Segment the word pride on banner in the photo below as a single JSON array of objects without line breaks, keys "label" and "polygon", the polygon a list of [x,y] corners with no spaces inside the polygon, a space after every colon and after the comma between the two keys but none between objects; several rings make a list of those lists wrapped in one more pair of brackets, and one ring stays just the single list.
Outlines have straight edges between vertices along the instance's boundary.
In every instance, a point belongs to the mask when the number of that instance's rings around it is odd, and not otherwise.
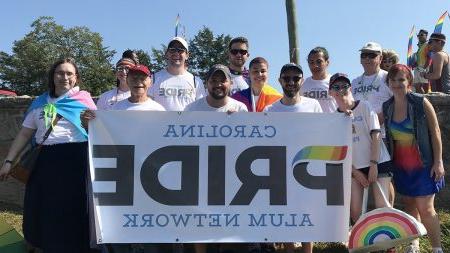
[{"label": "word pride on banner", "polygon": [[96,119],[90,122],[89,129],[90,171],[93,212],[95,221],[97,243],[243,242],[347,241],[348,234],[351,158],[351,118],[342,114],[288,113],[245,113],[185,112],[98,111]]}]

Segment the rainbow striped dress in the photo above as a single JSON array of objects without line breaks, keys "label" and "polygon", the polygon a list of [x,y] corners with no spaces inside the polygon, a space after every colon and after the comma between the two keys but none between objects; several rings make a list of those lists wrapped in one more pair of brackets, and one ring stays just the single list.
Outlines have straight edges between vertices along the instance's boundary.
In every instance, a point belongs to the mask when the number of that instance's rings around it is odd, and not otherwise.
[{"label": "rainbow striped dress", "polygon": [[434,181],[434,177],[430,177],[430,172],[431,168],[425,168],[422,162],[417,144],[415,140],[412,122],[408,117],[401,122],[391,121],[390,128],[391,133],[394,144],[393,163],[395,167],[394,174],[394,182],[396,189],[400,194],[413,197],[430,195],[438,192],[444,187],[444,180],[443,178],[437,182]]}]

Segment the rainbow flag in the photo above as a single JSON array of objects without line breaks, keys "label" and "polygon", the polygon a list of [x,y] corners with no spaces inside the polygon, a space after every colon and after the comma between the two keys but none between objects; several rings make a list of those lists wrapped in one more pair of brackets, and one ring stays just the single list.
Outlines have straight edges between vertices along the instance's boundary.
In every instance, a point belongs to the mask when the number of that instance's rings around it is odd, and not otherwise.
[{"label": "rainbow flag", "polygon": [[[55,107],[56,111],[54,111],[70,122],[84,135],[87,141],[87,134],[86,130],[82,127],[80,118],[80,114],[85,110],[93,110],[97,109],[97,108],[89,93],[85,91],[81,91],[77,85],[67,92],[65,96],[52,104]],[[35,99],[30,106],[27,111],[27,113],[37,108],[43,108],[48,107],[49,103],[49,94],[50,93],[46,92]],[[49,117],[54,117],[57,115],[52,115]]]},{"label": "rainbow flag", "polygon": [[249,112],[262,112],[265,107],[272,104],[282,98],[282,95],[275,89],[269,85],[265,84],[262,89],[258,100],[256,103],[256,108],[253,108],[252,96],[252,92],[251,87],[248,88],[235,93],[232,96],[232,98],[237,100],[245,104],[246,105]]},{"label": "rainbow flag", "polygon": [[441,33],[442,31],[444,21],[445,17],[449,14],[447,13],[449,12],[445,11],[438,20],[435,26],[435,27],[434,33]]},{"label": "rainbow flag", "polygon": [[180,15],[178,14],[176,18],[175,27],[175,37],[178,36],[178,30],[180,26]]},{"label": "rainbow flag", "polygon": [[409,38],[407,53],[407,65],[412,68],[414,65],[413,48],[413,37],[415,29],[415,28],[414,24],[413,26],[410,33]]}]

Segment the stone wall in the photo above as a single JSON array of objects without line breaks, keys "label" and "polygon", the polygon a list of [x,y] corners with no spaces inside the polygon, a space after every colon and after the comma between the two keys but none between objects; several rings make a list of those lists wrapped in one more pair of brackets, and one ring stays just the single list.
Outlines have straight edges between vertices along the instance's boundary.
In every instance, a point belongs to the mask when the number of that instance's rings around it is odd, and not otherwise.
[{"label": "stone wall", "polygon": [[[0,160],[2,162],[7,153],[10,145],[19,130],[21,123],[23,119],[23,115],[28,106],[31,102],[31,98],[4,98],[0,99]],[[437,114],[442,136],[444,155],[443,153],[444,165],[448,175],[446,179],[448,185],[450,176],[448,172],[450,169],[450,95],[446,95],[438,93],[429,94],[428,97],[434,106]],[[0,182],[0,203],[4,202],[21,206],[23,205],[24,186],[20,183],[13,179],[9,179],[5,182]],[[450,196],[450,187],[447,186],[445,190],[436,196],[436,206],[441,207],[450,208],[450,203],[448,200]]]}]

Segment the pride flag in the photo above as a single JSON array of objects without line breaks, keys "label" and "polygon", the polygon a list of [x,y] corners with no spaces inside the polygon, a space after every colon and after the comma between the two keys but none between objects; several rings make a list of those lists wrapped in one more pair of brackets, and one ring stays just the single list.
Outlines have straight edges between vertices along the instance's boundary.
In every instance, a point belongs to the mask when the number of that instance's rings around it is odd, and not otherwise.
[{"label": "pride flag", "polygon": [[176,18],[175,27],[175,37],[178,36],[178,30],[180,26],[180,15],[178,14]]},{"label": "pride flag", "polygon": [[414,65],[413,48],[413,37],[415,29],[415,28],[414,24],[413,26],[410,33],[409,38],[407,53],[407,65],[412,68]]},{"label": "pride flag", "polygon": [[447,13],[449,12],[445,11],[438,20],[435,26],[434,34],[435,33],[441,33],[442,30],[445,17],[449,14]]}]

